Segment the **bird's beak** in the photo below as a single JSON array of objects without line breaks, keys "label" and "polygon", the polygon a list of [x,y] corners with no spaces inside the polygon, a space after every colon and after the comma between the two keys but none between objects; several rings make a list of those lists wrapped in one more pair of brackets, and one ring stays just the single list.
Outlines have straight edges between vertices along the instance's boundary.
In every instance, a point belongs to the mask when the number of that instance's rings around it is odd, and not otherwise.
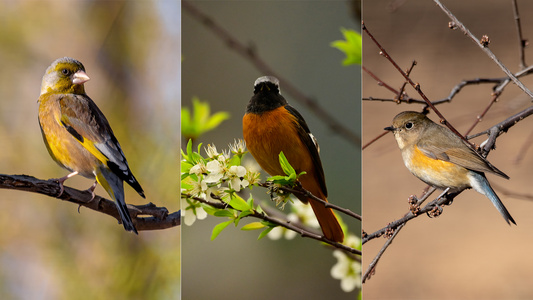
[{"label": "bird's beak", "polygon": [[73,77],[73,81],[71,81],[75,84],[82,84],[86,82],[90,79],[87,74],[83,71],[80,70],[75,73]]},{"label": "bird's beak", "polygon": [[386,127],[383,129],[389,131],[393,132],[397,130],[398,129],[391,126],[388,127]]}]

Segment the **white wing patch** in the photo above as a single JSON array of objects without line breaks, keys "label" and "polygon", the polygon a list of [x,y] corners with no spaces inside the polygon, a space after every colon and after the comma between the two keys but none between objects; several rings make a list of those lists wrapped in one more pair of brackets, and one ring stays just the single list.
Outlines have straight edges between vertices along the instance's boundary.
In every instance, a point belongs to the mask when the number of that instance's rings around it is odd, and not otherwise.
[{"label": "white wing patch", "polygon": [[124,155],[119,145],[118,144],[114,145],[118,149],[114,149],[107,144],[109,143],[98,143],[94,145],[96,146],[95,147],[112,162],[117,165],[122,172],[126,175],[128,175],[128,165]]},{"label": "white wing patch", "polygon": [[313,134],[309,133],[309,135],[311,138],[316,148],[318,153],[320,153],[320,148],[317,140],[314,136]]}]

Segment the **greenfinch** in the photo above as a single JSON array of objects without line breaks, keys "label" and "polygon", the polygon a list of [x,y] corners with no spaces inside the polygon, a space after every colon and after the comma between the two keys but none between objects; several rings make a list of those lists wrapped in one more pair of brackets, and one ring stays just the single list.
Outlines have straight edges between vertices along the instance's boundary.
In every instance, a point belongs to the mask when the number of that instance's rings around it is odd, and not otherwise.
[{"label": "greenfinch", "polygon": [[42,136],[47,149],[52,158],[62,167],[70,171],[68,175],[58,180],[63,193],[63,183],[69,178],[78,174],[97,181],[89,189],[93,196],[95,187],[99,183],[115,202],[125,230],[137,232],[125,203],[123,181],[125,181],[145,199],[143,190],[131,171],[124,154],[107,120],[101,111],[85,92],[84,85],[89,79],[81,62],[65,56],[56,60],[48,67],[42,79],[41,92],[38,101],[39,105],[38,116]]}]

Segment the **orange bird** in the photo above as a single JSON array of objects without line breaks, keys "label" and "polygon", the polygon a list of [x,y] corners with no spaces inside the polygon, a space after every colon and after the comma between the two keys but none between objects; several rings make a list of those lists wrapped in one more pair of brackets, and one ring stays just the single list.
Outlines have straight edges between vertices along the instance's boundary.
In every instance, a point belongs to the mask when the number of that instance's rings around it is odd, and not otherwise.
[{"label": "orange bird", "polygon": [[[285,175],[279,162],[279,155],[282,150],[288,161],[297,173],[307,172],[298,179],[303,187],[317,197],[327,202],[327,191],[324,174],[319,154],[318,146],[305,121],[298,111],[289,105],[285,99],[280,93],[278,79],[270,76],[265,76],[257,79],[254,85],[254,93],[247,107],[243,120],[243,136],[249,151],[264,170],[271,175]],[[296,195],[303,203],[310,203],[326,238],[338,242],[343,242],[344,235],[340,225],[332,210],[316,200],[304,196]]]}]

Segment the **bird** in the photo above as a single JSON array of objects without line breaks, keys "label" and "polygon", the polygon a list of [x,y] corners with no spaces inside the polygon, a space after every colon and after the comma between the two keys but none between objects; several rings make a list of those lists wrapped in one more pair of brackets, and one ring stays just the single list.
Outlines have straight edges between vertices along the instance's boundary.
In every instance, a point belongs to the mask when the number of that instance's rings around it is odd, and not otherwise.
[{"label": "bird", "polygon": [[41,90],[38,100],[38,119],[44,143],[50,155],[56,163],[71,173],[57,180],[60,185],[60,196],[64,189],[63,184],[67,179],[79,174],[84,177],[95,180],[94,184],[89,188],[94,200],[94,190],[99,183],[115,202],[123,225],[125,230],[138,234],[125,202],[123,182],[126,181],[141,197],[145,198],[144,191],[130,169],[120,145],[103,113],[85,92],[84,84],[90,79],[82,63],[75,59],[68,57],[63,57],[55,60],[46,70],[42,79]]},{"label": "bird", "polygon": [[448,128],[437,124],[422,113],[411,111],[404,111],[393,117],[392,126],[384,128],[393,133],[401,152],[404,163],[412,174],[427,184],[442,190],[449,188],[449,192],[458,192],[470,187],[487,197],[493,204],[508,224],[517,224],[492,188],[484,173],[491,173],[509,180],[509,177],[490,163],[462,139]]},{"label": "bird", "polygon": [[[285,175],[279,161],[279,155],[282,151],[297,174],[307,172],[298,179],[303,187],[317,197],[327,202],[327,190],[324,172],[320,158],[318,145],[302,115],[286,101],[280,93],[279,80],[272,76],[261,76],[254,82],[254,94],[248,104],[243,119],[243,137],[249,151],[264,171],[273,176],[278,175]],[[312,198],[300,195],[296,195],[302,202],[310,204],[316,216],[325,237],[336,242],[343,242],[344,234],[336,216],[333,211],[322,203]]]}]

